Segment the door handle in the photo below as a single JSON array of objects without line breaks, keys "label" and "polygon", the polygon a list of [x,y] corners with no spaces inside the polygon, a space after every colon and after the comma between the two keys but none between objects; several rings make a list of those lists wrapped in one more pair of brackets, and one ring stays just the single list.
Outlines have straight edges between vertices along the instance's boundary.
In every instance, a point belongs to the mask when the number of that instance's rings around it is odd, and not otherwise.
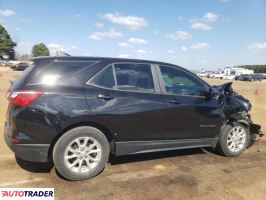
[{"label": "door handle", "polygon": [[182,103],[176,100],[169,100],[168,103],[175,104],[180,104]]},{"label": "door handle", "polygon": [[109,100],[113,99],[115,98],[109,95],[106,95],[100,94],[96,97],[100,99]]}]

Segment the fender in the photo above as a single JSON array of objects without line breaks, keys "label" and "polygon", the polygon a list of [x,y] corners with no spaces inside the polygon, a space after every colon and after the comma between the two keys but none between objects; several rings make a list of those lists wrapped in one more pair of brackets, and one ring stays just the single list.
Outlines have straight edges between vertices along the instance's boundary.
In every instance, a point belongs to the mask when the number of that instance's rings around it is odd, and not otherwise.
[{"label": "fender", "polygon": [[249,129],[250,126],[250,122],[247,121],[249,120],[241,119],[240,120],[236,120],[236,122],[246,125]]},{"label": "fender", "polygon": [[232,118],[228,120],[227,119],[226,123],[235,122],[236,122],[240,123],[244,125],[249,129],[251,137],[253,140],[257,139],[257,136],[261,137],[264,136],[264,135],[261,130],[261,126],[257,124],[254,124],[250,119],[246,120],[248,119],[240,119]]}]

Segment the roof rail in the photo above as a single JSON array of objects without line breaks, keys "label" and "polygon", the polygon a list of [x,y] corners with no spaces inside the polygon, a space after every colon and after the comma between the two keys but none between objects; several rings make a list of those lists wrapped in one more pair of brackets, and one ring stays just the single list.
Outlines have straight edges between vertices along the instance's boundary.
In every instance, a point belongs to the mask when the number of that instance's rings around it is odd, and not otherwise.
[{"label": "roof rail", "polygon": [[62,51],[58,50],[57,52],[56,50],[56,54],[57,58],[59,56],[71,56],[71,55]]}]

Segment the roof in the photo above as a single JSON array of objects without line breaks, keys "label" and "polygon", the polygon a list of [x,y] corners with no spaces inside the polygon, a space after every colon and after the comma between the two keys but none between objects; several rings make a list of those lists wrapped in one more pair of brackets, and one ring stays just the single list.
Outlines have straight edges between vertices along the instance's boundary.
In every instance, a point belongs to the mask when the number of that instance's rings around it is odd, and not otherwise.
[{"label": "roof", "polygon": [[[45,56],[43,57],[37,57],[33,58],[33,61],[38,60],[47,60],[54,61],[52,60],[69,61],[102,61],[109,64],[109,63],[128,62],[142,63],[155,64],[171,66],[177,68],[181,69],[181,70],[194,75],[195,76],[197,76],[188,70],[179,66],[169,63],[162,62],[158,61],[146,60],[138,59],[120,58],[102,57],[97,57],[79,56]],[[204,80],[200,80],[203,82],[207,85],[210,85],[204,81]]]},{"label": "roof", "polygon": [[120,58],[102,57],[97,57],[79,56],[44,56],[42,57],[36,57],[32,59],[35,60],[55,60],[72,61],[83,61],[100,60],[108,62],[131,62],[148,63],[155,64],[170,65],[174,66],[179,67],[179,66],[169,63],[162,62],[158,61],[146,60],[138,59]]}]

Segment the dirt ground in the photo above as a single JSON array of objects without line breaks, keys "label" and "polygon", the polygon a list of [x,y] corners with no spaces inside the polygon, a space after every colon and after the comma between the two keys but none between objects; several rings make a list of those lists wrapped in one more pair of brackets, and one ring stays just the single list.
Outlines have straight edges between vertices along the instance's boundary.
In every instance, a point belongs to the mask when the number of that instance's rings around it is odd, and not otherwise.
[{"label": "dirt ground", "polygon": [[[155,199],[173,199],[236,200],[261,200],[266,199],[266,140],[265,138],[260,141],[259,149],[262,151],[258,153],[256,145],[247,150],[244,154],[236,158],[226,158],[218,155],[208,149],[197,149],[174,151],[141,155],[119,157],[111,160],[111,164],[108,164],[103,172],[96,177],[90,180],[79,182],[72,182],[61,179],[56,173],[54,167],[50,170],[37,170],[38,165],[34,164],[30,164],[17,163],[13,154],[4,143],[3,139],[0,139],[0,187],[51,187],[55,188],[55,199]],[[266,82],[246,82],[234,81],[233,88],[239,93],[250,99],[253,105],[251,113],[254,121],[261,124],[265,133],[266,131]],[[19,72],[13,72],[4,69],[0,69],[0,131],[2,135],[7,102],[5,96],[5,92],[9,85],[9,80],[14,78],[19,75]],[[210,79],[205,80],[211,84],[220,84],[226,81]]]}]

